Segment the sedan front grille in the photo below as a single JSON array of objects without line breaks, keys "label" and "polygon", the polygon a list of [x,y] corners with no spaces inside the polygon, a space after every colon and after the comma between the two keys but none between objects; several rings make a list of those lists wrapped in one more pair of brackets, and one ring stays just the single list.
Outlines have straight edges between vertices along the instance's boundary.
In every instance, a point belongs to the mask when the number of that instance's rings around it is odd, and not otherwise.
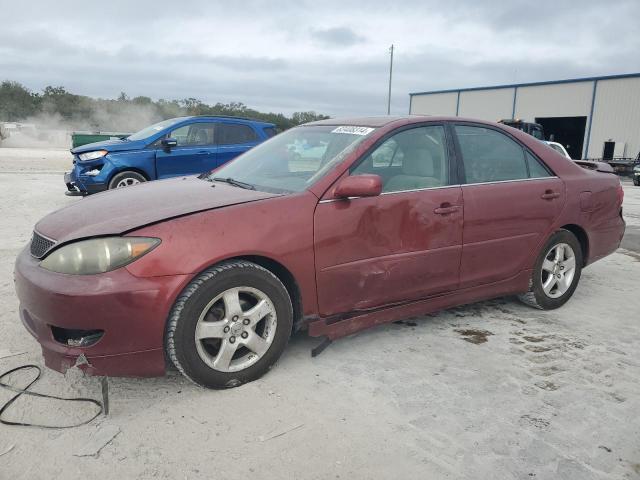
[{"label": "sedan front grille", "polygon": [[30,251],[31,255],[39,259],[44,257],[44,256],[55,244],[56,242],[42,236],[35,231],[34,230],[33,234],[30,247]]}]

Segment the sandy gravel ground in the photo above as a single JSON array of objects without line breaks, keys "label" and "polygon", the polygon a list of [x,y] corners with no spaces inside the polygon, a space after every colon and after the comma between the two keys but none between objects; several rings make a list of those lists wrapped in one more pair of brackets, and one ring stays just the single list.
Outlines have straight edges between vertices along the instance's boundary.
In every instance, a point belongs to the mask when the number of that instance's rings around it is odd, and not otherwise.
[{"label": "sandy gravel ground", "polygon": [[[226,391],[208,391],[195,387],[176,373],[157,379],[110,379],[112,414],[81,428],[54,430],[0,426],[0,479],[260,478],[363,479],[379,478],[522,479],[640,479],[640,253],[624,249],[586,269],[574,298],[564,308],[549,313],[533,310],[510,298],[485,302],[377,328],[334,343],[321,356],[311,359],[309,352],[316,342],[303,336],[294,337],[279,364],[260,381]],[[19,323],[12,279],[13,259],[28,240],[33,224],[46,213],[78,199],[65,197],[61,176],[41,171],[63,171],[68,164],[67,151],[0,151],[0,354],[25,353],[0,359],[0,372],[25,363],[42,364],[39,347]],[[92,406],[22,398],[9,414],[9,418],[60,424],[92,416]],[[59,395],[100,397],[99,379],[83,377],[74,369],[65,376],[46,370],[36,390]],[[625,184],[625,209],[631,233],[640,232],[640,189]],[[11,379],[15,385],[24,385],[30,376],[26,372]],[[637,237],[628,237],[626,248],[635,248]],[[0,390],[0,403],[11,397],[8,392]]]}]

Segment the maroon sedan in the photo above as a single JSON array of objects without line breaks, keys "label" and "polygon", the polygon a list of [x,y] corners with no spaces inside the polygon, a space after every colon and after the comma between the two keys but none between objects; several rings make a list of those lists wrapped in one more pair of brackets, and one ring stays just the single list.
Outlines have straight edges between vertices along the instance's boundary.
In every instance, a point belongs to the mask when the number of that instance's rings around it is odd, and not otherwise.
[{"label": "maroon sedan", "polygon": [[332,340],[374,325],[497,296],[517,293],[524,302],[542,309],[558,308],[572,296],[584,267],[617,249],[624,231],[621,185],[617,177],[594,164],[592,169],[582,168],[531,136],[502,125],[458,118],[412,117],[326,119],[286,131],[210,174],[165,180],[96,195],[48,215],[36,225],[30,245],[17,258],[15,275],[22,322],[41,344],[47,366],[63,372],[82,355],[85,370],[96,375],[131,376],[163,375],[167,358],[190,380],[206,387],[232,387],[263,376],[281,355],[293,330],[305,329],[312,335]]}]

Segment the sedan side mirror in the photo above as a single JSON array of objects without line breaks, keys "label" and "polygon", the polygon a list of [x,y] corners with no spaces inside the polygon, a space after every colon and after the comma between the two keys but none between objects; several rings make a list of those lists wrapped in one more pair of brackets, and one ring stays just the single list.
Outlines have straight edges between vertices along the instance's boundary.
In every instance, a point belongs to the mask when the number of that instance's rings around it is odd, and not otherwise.
[{"label": "sedan side mirror", "polygon": [[166,138],[161,140],[161,143],[164,149],[169,150],[174,147],[177,147],[178,143],[177,139],[173,138]]},{"label": "sedan side mirror", "polygon": [[361,175],[348,176],[339,181],[334,191],[334,197],[337,198],[364,197],[371,197],[380,195],[382,190],[382,180],[379,175],[371,174],[363,174]]}]

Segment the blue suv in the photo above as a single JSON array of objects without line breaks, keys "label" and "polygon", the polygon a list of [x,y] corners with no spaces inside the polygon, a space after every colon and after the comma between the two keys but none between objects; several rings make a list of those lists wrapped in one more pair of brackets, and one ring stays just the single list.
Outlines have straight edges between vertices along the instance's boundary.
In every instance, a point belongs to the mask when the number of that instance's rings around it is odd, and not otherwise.
[{"label": "blue suv", "polygon": [[123,187],[147,181],[183,175],[198,174],[212,170],[276,134],[275,124],[245,118],[216,116],[193,116],[169,119],[150,126],[125,138],[88,144],[72,149],[73,159],[73,170],[65,174],[68,195],[86,195],[110,189]]}]

